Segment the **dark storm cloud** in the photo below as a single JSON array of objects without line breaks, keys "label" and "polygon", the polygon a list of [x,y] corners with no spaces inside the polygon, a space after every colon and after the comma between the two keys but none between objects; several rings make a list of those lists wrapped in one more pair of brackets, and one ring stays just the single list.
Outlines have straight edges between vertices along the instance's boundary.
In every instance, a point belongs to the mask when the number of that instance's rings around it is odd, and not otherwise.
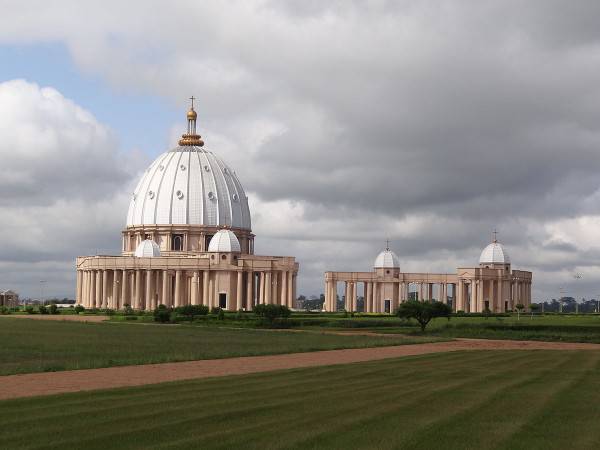
[{"label": "dark storm cloud", "polygon": [[[296,254],[302,263],[301,291],[320,292],[322,270],[361,265],[366,270],[385,239],[391,237],[404,265],[453,271],[452,264],[473,265],[495,226],[518,266],[533,269],[541,283],[534,288],[551,290],[581,264],[594,270],[585,276],[600,279],[600,264],[594,256],[600,242],[578,239],[592,224],[568,229],[569,219],[598,215],[600,156],[600,30],[596,25],[600,5],[594,1],[539,1],[269,2],[156,5],[149,8],[133,2],[86,6],[87,23],[76,20],[83,6],[37,6],[35,15],[15,5],[6,14],[21,17],[0,30],[0,40],[60,40],[69,47],[76,62],[87,71],[101,76],[118,89],[148,90],[182,104],[191,92],[199,97],[200,127],[208,145],[235,167],[247,191],[258,197],[264,212],[254,210],[256,230],[269,252]],[[103,191],[113,175],[108,165],[108,173],[100,170],[89,196]],[[281,203],[297,206],[284,225],[277,221]],[[566,226],[574,239],[555,237]],[[98,245],[108,245],[109,239],[103,236]]]}]

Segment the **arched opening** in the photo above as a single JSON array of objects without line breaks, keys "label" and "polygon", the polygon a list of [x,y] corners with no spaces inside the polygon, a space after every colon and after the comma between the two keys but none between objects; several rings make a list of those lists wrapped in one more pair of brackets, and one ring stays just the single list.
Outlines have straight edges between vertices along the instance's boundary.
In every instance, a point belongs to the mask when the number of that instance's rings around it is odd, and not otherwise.
[{"label": "arched opening", "polygon": [[183,235],[179,234],[174,234],[172,237],[172,244],[171,249],[174,251],[182,251],[183,249]]}]

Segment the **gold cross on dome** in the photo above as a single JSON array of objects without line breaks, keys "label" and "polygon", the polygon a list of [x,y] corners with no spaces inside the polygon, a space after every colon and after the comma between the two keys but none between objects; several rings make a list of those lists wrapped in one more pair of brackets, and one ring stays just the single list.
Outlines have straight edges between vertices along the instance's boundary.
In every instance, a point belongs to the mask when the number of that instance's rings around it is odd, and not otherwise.
[{"label": "gold cross on dome", "polygon": [[193,96],[190,97],[191,103],[191,108],[193,111],[195,97]]},{"label": "gold cross on dome", "polygon": [[497,236],[498,232],[495,228],[492,233],[493,235],[493,241],[494,243],[497,242]]}]

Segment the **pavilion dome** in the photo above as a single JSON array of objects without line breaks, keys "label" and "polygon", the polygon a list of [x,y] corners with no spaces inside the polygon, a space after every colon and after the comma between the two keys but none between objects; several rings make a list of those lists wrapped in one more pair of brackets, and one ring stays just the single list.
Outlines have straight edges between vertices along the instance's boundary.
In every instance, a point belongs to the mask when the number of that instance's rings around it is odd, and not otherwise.
[{"label": "pavilion dome", "polygon": [[134,256],[139,257],[160,257],[161,255],[160,249],[158,245],[154,240],[146,239],[139,244],[135,251]]},{"label": "pavilion dome", "polygon": [[131,198],[127,218],[127,226],[156,225],[186,225],[225,226],[247,230],[251,230],[251,220],[247,197],[235,171],[214,153],[203,148],[204,143],[196,133],[196,114],[192,108],[188,114],[188,132],[182,136],[178,146],[158,156],[143,174],[136,187]]},{"label": "pavilion dome", "polygon": [[212,237],[209,243],[208,250],[210,252],[241,252],[241,247],[238,239],[234,233],[230,230],[226,229],[221,229]]},{"label": "pavilion dome", "polygon": [[383,251],[379,254],[375,260],[374,264],[374,268],[400,268],[399,259],[397,255],[392,251],[388,248]]},{"label": "pavilion dome", "polygon": [[510,264],[510,259],[508,254],[502,245],[498,242],[494,241],[487,246],[482,252],[479,261],[480,264]]}]

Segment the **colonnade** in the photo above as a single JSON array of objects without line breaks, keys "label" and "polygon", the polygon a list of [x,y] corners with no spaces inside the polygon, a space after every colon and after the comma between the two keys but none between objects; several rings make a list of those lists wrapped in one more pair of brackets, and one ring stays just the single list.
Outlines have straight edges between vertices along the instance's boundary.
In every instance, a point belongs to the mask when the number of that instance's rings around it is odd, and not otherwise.
[{"label": "colonnade", "polygon": [[296,272],[287,270],[251,271],[246,270],[230,271],[167,269],[78,269],[77,274],[77,303],[87,308],[99,308],[122,309],[127,303],[135,310],[151,310],[162,304],[171,307],[189,305],[205,305],[209,307],[221,307],[228,310],[252,310],[255,304],[281,304],[291,308],[296,294]]},{"label": "colonnade", "polygon": [[531,303],[531,281],[527,280],[507,280],[503,278],[495,279],[476,279],[467,280],[463,279],[459,280],[457,288],[457,297],[455,310],[474,313],[479,313],[484,312],[486,308],[493,312],[504,312],[508,310],[514,310],[517,304],[522,304],[527,308]]},{"label": "colonnade", "polygon": [[[387,281],[372,281],[354,280],[352,281],[343,281],[345,303],[344,308],[348,311],[358,311],[357,300],[357,287],[358,283],[363,283],[364,312],[374,313],[387,312],[393,312],[399,304],[408,300],[411,292],[415,292],[418,299],[424,301],[434,299],[434,285],[438,286],[436,292],[438,300],[448,304],[450,288],[454,298],[456,290],[456,283],[432,282]],[[338,280],[326,279],[325,286],[325,299],[324,310],[329,311],[336,311],[338,292],[337,288]],[[411,285],[415,285],[417,290],[411,291]]]}]

